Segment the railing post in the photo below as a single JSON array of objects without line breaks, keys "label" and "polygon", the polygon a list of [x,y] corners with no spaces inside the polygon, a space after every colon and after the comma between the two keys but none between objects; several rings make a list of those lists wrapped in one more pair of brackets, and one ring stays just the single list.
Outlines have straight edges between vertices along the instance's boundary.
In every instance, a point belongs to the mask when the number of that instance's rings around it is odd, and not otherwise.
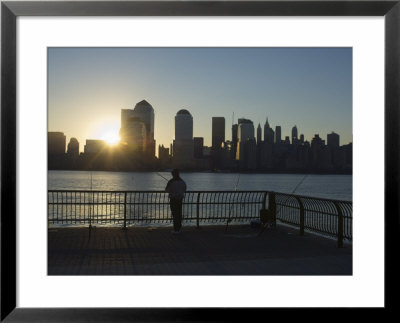
[{"label": "railing post", "polygon": [[126,221],[127,205],[127,192],[124,192],[124,227],[123,227],[125,230],[126,226]]},{"label": "railing post", "polygon": [[266,207],[266,200],[268,192],[265,192],[263,198],[262,205],[262,209],[264,209],[265,211]]},{"label": "railing post", "polygon": [[300,212],[300,235],[304,235],[304,207],[302,202],[300,198],[296,196],[297,197],[295,197],[299,204]]},{"label": "railing post", "polygon": [[200,193],[199,191],[197,197],[196,212],[197,228],[199,228],[199,205],[200,197]]},{"label": "railing post", "polygon": [[275,194],[274,192],[270,192],[269,195],[269,221],[270,223],[276,225],[276,209]]},{"label": "railing post", "polygon": [[268,210],[266,208],[266,201],[268,193],[269,192],[264,192],[264,196],[263,197],[261,210],[259,211],[260,213],[260,222],[265,226],[268,222],[269,218],[268,217]]},{"label": "railing post", "polygon": [[343,246],[343,214],[341,209],[337,202],[334,202],[334,204],[337,210],[338,214],[338,248],[342,248]]}]

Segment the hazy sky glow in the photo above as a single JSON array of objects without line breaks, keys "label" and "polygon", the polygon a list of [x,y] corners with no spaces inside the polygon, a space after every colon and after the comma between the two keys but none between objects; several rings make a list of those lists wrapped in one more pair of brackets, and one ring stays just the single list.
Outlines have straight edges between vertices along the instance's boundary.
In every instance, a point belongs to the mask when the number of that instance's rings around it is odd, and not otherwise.
[{"label": "hazy sky glow", "polygon": [[174,117],[179,109],[188,109],[193,117],[194,137],[204,137],[204,144],[211,146],[211,120],[213,116],[224,116],[226,123],[226,140],[231,140],[232,112],[236,120],[242,117],[253,120],[256,129],[259,122],[263,128],[267,116],[272,129],[279,124],[282,128],[282,137],[290,136],[292,126],[297,125],[299,135],[303,134],[309,142],[316,133],[326,140],[326,135],[333,131],[340,135],[340,145],[352,142],[352,48],[204,48],[48,48],[48,130],[65,132],[68,144],[70,137],[77,137],[82,152],[86,139],[104,139],[108,136],[117,135],[120,127],[120,109],[133,109],[136,103],[144,99],[152,105],[155,112],[155,144],[163,144],[168,147],[174,138]]}]

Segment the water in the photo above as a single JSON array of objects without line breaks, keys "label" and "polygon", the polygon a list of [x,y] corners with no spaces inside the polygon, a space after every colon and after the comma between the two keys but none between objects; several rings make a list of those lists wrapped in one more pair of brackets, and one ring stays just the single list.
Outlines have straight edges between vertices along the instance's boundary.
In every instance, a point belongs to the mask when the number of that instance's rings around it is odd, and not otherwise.
[{"label": "water", "polygon": [[[295,190],[294,194],[308,196],[348,201],[352,201],[352,175],[313,175],[291,174],[243,174],[219,173],[193,172],[195,173],[182,173],[181,176],[186,182],[188,190],[195,191],[199,190],[204,191],[209,190],[213,191],[230,190],[234,190],[237,183],[237,190],[262,190],[279,192],[284,193],[291,193]],[[101,172],[95,171],[91,172],[85,171],[48,171],[48,190],[98,190],[115,191],[144,190],[164,190],[167,181],[155,172]],[[169,172],[160,172],[161,175],[168,179],[172,177]]]}]

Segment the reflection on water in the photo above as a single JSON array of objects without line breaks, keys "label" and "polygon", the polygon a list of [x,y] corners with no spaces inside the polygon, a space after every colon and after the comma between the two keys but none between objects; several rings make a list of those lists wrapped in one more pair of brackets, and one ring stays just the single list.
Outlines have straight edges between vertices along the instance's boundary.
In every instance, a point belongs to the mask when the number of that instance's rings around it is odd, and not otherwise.
[{"label": "reflection on water", "polygon": [[[352,201],[352,175],[313,175],[291,174],[243,174],[217,173],[182,173],[181,176],[186,182],[188,190],[193,191],[201,190],[222,191],[226,190],[231,191],[235,189],[236,182],[238,183],[237,190],[263,190],[325,198]],[[158,174],[155,172],[99,172],[77,171],[48,171],[48,190],[55,190],[103,190],[107,191],[164,190],[167,181],[160,176],[161,175],[166,178],[171,178],[171,174],[167,172],[161,172]]]}]

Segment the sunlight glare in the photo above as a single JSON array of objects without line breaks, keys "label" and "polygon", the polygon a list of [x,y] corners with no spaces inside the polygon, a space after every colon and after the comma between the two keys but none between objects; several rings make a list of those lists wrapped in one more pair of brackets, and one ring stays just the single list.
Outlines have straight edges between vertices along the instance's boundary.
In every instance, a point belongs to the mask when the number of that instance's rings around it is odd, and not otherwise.
[{"label": "sunlight glare", "polygon": [[120,140],[119,134],[119,126],[115,125],[106,125],[102,127],[100,132],[99,133],[99,139],[106,141],[109,145],[113,145],[117,144]]}]

